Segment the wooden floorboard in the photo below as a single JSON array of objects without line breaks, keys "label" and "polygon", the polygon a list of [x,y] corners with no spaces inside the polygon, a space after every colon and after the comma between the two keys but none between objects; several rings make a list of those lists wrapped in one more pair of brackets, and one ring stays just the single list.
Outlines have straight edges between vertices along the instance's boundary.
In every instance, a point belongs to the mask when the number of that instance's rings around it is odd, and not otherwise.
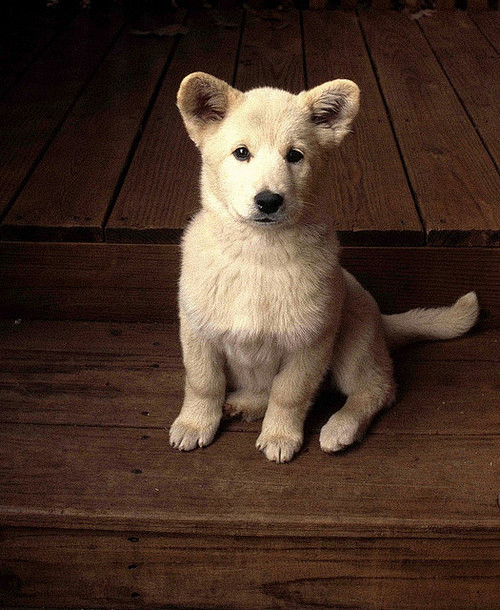
[{"label": "wooden floorboard", "polygon": [[356,15],[352,12],[311,12],[303,14],[304,26],[305,61],[308,88],[316,86],[329,79],[338,78],[349,78],[358,84],[362,93],[360,113],[352,128],[354,133],[349,135],[335,153],[332,160],[330,190],[326,195],[342,242],[347,245],[418,245],[424,242],[424,233],[379,91]]},{"label": "wooden floorboard", "polygon": [[288,90],[296,94],[305,89],[302,37],[299,11],[294,11],[282,13],[275,11],[270,11],[265,13],[249,13],[246,19],[242,39],[235,84],[237,88],[243,90],[270,85]]},{"label": "wooden floorboard", "polygon": [[422,20],[419,23],[440,64],[445,71],[452,84],[454,89],[472,120],[496,165],[500,169],[500,114],[498,110],[498,101],[500,97],[500,55],[496,53],[466,13],[460,12],[442,15],[438,12],[432,19]]},{"label": "wooden floorboard", "polygon": [[[151,428],[162,429],[174,419],[182,398],[184,373],[181,361],[177,324],[127,324],[47,321],[0,321],[1,360],[0,389],[2,398],[1,423]],[[399,391],[397,407],[385,413],[373,430],[374,434],[396,433],[481,435],[484,430],[495,430],[499,423],[497,410],[491,408],[498,400],[493,372],[500,367],[500,333],[498,329],[477,330],[466,338],[445,343],[429,343],[406,350],[396,356]],[[328,415],[342,404],[342,397],[324,390],[309,418],[307,428],[310,433],[317,433]],[[234,420],[225,424],[226,430],[257,433],[260,424]]]},{"label": "wooden floorboard", "polygon": [[[494,538],[498,533],[497,481],[498,477],[498,412],[494,381],[499,362],[462,361],[456,347],[453,360],[447,360],[446,343],[441,344],[442,361],[433,359],[401,360],[402,403],[380,417],[364,442],[342,455],[328,456],[319,450],[317,425],[309,426],[303,451],[292,463],[281,467],[269,462],[255,449],[257,424],[224,425],[213,446],[187,455],[169,448],[167,429],[179,409],[182,380],[178,346],[172,335],[173,327],[33,322],[27,326],[3,323],[1,358],[2,396],[7,398],[8,409],[0,430],[2,450],[2,494],[0,519],[4,525],[68,528],[159,531],[172,534],[186,532],[211,535],[224,528],[224,534],[340,536],[462,536]],[[498,334],[486,333],[481,336],[492,355],[496,353]],[[460,349],[470,355],[476,341],[463,338]],[[44,337],[49,336],[49,350],[44,350]],[[39,408],[34,410],[33,399],[38,397]],[[86,395],[86,413],[80,397]],[[309,502],[313,488],[315,503]],[[102,351],[97,349],[102,335]]]},{"label": "wooden floorboard", "polygon": [[231,82],[234,73],[243,11],[223,11],[215,13],[195,13],[187,22],[188,31],[179,43],[117,200],[105,229],[107,242],[179,242],[181,232],[189,217],[198,207],[198,194],[199,168],[198,153],[186,133],[176,106],[176,94],[182,78],[193,71],[205,71]]},{"label": "wooden floorboard", "polygon": [[395,12],[361,13],[361,21],[380,82],[427,232],[428,243],[432,245],[499,245],[500,208],[497,203],[500,190],[500,176],[441,68],[416,23]]},{"label": "wooden floorboard", "polygon": [[[169,57],[175,38],[136,36],[127,27],[116,41],[92,80],[72,110],[51,146],[3,222],[2,233],[5,239],[21,239],[35,241],[102,241],[104,224],[108,210],[134,142],[139,135],[143,119]],[[171,22],[176,23],[182,20],[184,12],[172,13]]]},{"label": "wooden floorboard", "polygon": [[397,374],[402,393],[396,405],[379,418],[363,443],[342,454],[330,457],[319,450],[318,427],[332,408],[328,398],[318,402],[307,426],[305,448],[292,463],[279,466],[269,462],[254,448],[259,423],[225,423],[213,446],[186,455],[168,447],[167,430],[181,403],[183,378],[176,324],[73,323],[11,320],[0,323],[1,452],[0,457],[0,602],[3,607],[131,608],[136,607],[263,608],[359,607],[368,608],[495,608],[500,565],[498,530],[498,400],[495,380],[499,365],[498,331],[479,331],[456,341],[423,344],[406,349],[397,356]]},{"label": "wooden floorboard", "polygon": [[[498,163],[496,96],[498,51],[498,16],[490,12],[465,15],[444,11],[420,24],[394,12],[284,11],[192,11],[184,34],[173,38],[133,37],[126,30],[108,55],[108,50],[121,25],[120,15],[114,14],[106,27],[82,13],[65,27],[24,74],[0,105],[3,128],[0,138],[0,207],[5,217],[0,233],[4,240],[43,240],[178,243],[187,220],[198,206],[199,155],[186,135],[174,101],[181,78],[195,69],[211,72],[243,89],[261,85],[278,86],[297,91],[341,75],[358,81],[362,90],[362,110],[351,134],[332,160],[331,192],[327,194],[343,245],[435,245],[497,246],[499,233],[498,196],[500,180],[492,158]],[[164,66],[168,66],[159,92],[155,88]],[[88,80],[102,61],[102,66],[88,87]],[[171,63],[168,55],[175,45]]]},{"label": "wooden floorboard", "polygon": [[49,143],[69,109],[78,98],[86,83],[102,59],[122,25],[121,16],[113,12],[109,19],[97,22],[89,19],[85,14],[78,15],[33,65],[16,85],[0,103],[0,219],[4,215],[13,199],[23,186],[24,182]]},{"label": "wooden floorboard", "polygon": [[470,15],[471,19],[475,22],[481,31],[498,53],[500,53],[500,13],[497,11],[484,11],[480,12],[472,12]]},{"label": "wooden floorboard", "polygon": [[[498,548],[493,542],[457,541],[450,545],[441,540],[396,540],[392,541],[358,540],[312,541],[300,539],[280,541],[267,539],[214,537],[202,541],[192,537],[164,537],[156,535],[112,535],[105,533],[93,534],[91,545],[85,534],[75,532],[6,530],[2,537],[8,549],[7,559],[11,572],[11,594],[3,600],[31,605],[63,605],[67,607],[158,607],[168,603],[175,607],[264,608],[328,607],[399,608],[435,608],[435,594],[438,589],[442,595],[439,608],[484,607],[484,603],[494,599],[494,588],[497,577]],[[30,562],[17,560],[22,555],[34,557]],[[370,577],[371,569],[379,574],[377,578]]]},{"label": "wooden floorboard", "polygon": [[476,540],[416,539],[331,539],[235,537],[225,536],[223,531],[214,537],[170,536],[132,531],[127,533],[87,532],[8,528],[1,535],[4,551],[4,586],[0,599],[5,605],[57,607],[125,608],[156,607],[201,608],[335,608],[356,607],[377,610],[381,609],[455,610],[459,608],[492,608],[496,606],[496,586],[498,582],[499,547],[496,541]]},{"label": "wooden floorboard", "polygon": [[0,25],[1,38],[0,43],[0,96],[5,95],[8,91],[37,58],[41,55],[52,41],[75,15],[73,11],[48,11],[39,6],[36,11],[25,10],[20,6],[11,5],[3,6],[1,15],[2,21]]}]

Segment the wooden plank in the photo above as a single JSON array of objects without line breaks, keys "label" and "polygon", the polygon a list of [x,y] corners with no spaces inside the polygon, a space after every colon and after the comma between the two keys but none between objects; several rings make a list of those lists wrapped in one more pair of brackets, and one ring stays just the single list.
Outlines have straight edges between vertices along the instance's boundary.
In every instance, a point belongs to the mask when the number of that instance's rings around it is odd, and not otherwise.
[{"label": "wooden plank", "polygon": [[15,325],[12,321],[0,321],[0,393],[2,406],[0,420],[30,423],[150,427],[164,429],[167,420],[180,406],[183,394],[184,376],[178,336],[178,324],[138,324],[47,322],[23,322]]},{"label": "wooden plank", "polygon": [[350,245],[418,245],[424,242],[424,233],[409,189],[404,170],[365,47],[355,13],[325,11],[304,13],[304,30],[306,69],[309,87],[317,86],[326,80],[338,77],[353,79],[361,88],[362,97],[360,113],[353,126],[354,135],[348,136],[336,152],[331,165],[331,189],[326,196],[332,209],[332,216],[337,219],[337,229],[342,243]]},{"label": "wooden plank", "polygon": [[[2,321],[0,325],[0,393],[2,405],[0,421],[10,423],[130,427],[162,429],[175,418],[182,402],[184,379],[177,324],[131,324],[72,322],[22,322]],[[495,385],[495,375],[500,376],[499,330],[480,331],[457,341],[414,346],[395,356],[399,395],[395,407],[380,417],[370,434],[429,434],[480,435],[486,430],[495,430],[498,426],[498,390]],[[306,426],[308,434],[317,433],[331,413],[342,405],[343,400],[325,388],[315,404]],[[234,420],[223,424],[224,430],[258,433],[260,422],[248,423]]]},{"label": "wooden plank", "polygon": [[134,157],[106,227],[106,240],[124,242],[177,242],[187,219],[198,206],[198,190],[199,170],[198,153],[186,133],[175,103],[177,90],[183,77],[194,71],[205,71],[230,81],[233,75],[238,45],[240,24],[244,13],[240,11],[205,12],[194,12],[188,23],[189,30],[179,43]]},{"label": "wooden plank", "polygon": [[225,534],[305,536],[389,536],[448,536],[498,539],[498,434],[488,430],[479,435],[368,434],[363,443],[340,455],[332,456],[320,451],[317,434],[308,435],[301,455],[284,468],[266,460],[255,448],[256,434],[223,431],[213,444],[201,451],[183,453],[168,447],[168,430],[13,424],[5,424],[0,428],[2,498],[0,502],[0,520],[4,525],[113,530],[160,531],[171,533]]},{"label": "wooden plank", "polygon": [[218,536],[202,538],[198,536],[172,536],[134,532],[118,533],[5,528],[2,533],[4,587],[0,599],[2,605],[129,608],[134,607],[195,607],[212,605],[227,608],[353,607],[376,608],[462,609],[496,606],[499,569],[499,546],[496,540],[398,539],[345,539],[326,537],[322,539],[230,537],[221,532]]},{"label": "wooden plank", "polygon": [[246,20],[241,45],[235,84],[239,89],[244,90],[264,86],[272,86],[282,88],[297,94],[305,88],[305,82],[303,66],[303,49],[299,15],[298,11],[293,10],[286,12],[270,10],[256,13],[248,12]]},{"label": "wooden plank", "polygon": [[23,186],[23,182],[42,154],[70,108],[78,96],[120,29],[123,20],[113,11],[109,19],[95,21],[85,13],[80,14],[63,32],[0,103],[0,219],[6,213],[9,205]]},{"label": "wooden plank", "polygon": [[[179,251],[176,245],[113,244],[64,244],[0,242],[0,316],[14,318],[133,321],[153,322],[177,320],[177,280],[179,273]],[[377,299],[384,313],[395,313],[414,307],[445,305],[472,289],[476,290],[483,310],[484,325],[497,326],[500,313],[500,288],[498,280],[500,253],[497,249],[418,248],[343,248],[342,262]]]},{"label": "wooden plank", "polygon": [[429,245],[487,245],[498,246],[500,242],[500,208],[497,203],[500,190],[500,176],[417,25],[406,17],[392,12],[360,13],[361,20],[412,184],[425,223]]},{"label": "wooden plank", "polygon": [[3,317],[94,320],[143,321],[172,321],[177,319],[177,290],[179,271],[179,255],[177,246],[162,247],[161,252],[150,246],[136,246],[101,244],[76,244],[0,242],[0,286]]},{"label": "wooden plank", "polygon": [[392,8],[392,4],[391,0],[371,0],[370,3],[370,8],[377,10],[385,10],[390,9]]},{"label": "wooden plank", "polygon": [[500,116],[498,110],[498,101],[500,97],[500,81],[498,77],[500,70],[500,56],[493,50],[466,13],[460,11],[444,13],[438,11],[431,19],[420,20],[419,24],[436,55],[473,122],[495,163],[500,169]]},{"label": "wooden plank", "polygon": [[58,33],[63,29],[74,15],[65,11],[52,11],[39,7],[24,7],[24,3],[16,6],[11,3],[10,6],[3,5],[0,9],[1,27],[0,54],[0,96],[4,95],[14,84],[18,79],[47,47]]},{"label": "wooden plank", "polygon": [[[102,241],[104,221],[116,187],[146,112],[174,43],[174,37],[151,37],[134,35],[127,29],[119,38],[65,122],[57,136],[2,224],[3,239],[58,241]],[[170,14],[172,23],[180,22],[185,14],[181,12]]]},{"label": "wooden plank", "polygon": [[476,24],[492,46],[500,53],[500,12],[493,10],[491,11],[474,12],[469,15]]},{"label": "wooden plank", "polygon": [[434,3],[434,8],[437,10],[451,10],[459,7],[457,6],[461,0],[435,0]]},{"label": "wooden plank", "polygon": [[466,0],[466,7],[468,11],[483,11],[488,9],[488,0]]}]

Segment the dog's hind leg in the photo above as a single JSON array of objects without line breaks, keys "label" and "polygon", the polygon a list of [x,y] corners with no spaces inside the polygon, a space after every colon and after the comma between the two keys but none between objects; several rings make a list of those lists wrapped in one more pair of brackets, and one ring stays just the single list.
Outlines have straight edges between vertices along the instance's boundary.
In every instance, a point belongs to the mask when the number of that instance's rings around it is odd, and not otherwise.
[{"label": "dog's hind leg", "polygon": [[320,447],[327,452],[336,452],[346,448],[363,437],[374,417],[380,410],[392,404],[395,398],[395,386],[392,362],[386,342],[380,313],[377,304],[368,292],[363,289],[353,277],[346,273],[348,292],[339,335],[334,350],[334,356],[331,367],[333,379],[338,389],[348,397],[342,409],[333,415],[323,427],[320,434]]}]

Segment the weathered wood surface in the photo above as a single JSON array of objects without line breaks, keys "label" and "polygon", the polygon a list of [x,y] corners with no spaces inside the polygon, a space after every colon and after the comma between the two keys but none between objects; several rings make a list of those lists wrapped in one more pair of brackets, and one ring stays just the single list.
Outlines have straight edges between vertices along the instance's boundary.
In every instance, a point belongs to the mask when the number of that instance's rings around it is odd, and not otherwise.
[{"label": "weathered wood surface", "polygon": [[271,85],[297,93],[305,88],[302,39],[299,13],[295,10],[285,14],[277,11],[270,11],[262,13],[249,13],[246,17],[236,75],[235,86],[242,90]]},{"label": "weathered wood surface", "polygon": [[[104,223],[129,154],[139,133],[151,99],[159,81],[174,43],[174,37],[150,37],[134,35],[128,27],[115,42],[92,80],[66,119],[57,136],[4,221],[2,231],[4,239],[17,239],[51,241],[102,241]],[[182,22],[183,11],[171,15],[172,23]]]},{"label": "weathered wood surface", "polygon": [[497,202],[500,189],[500,176],[417,24],[405,16],[392,12],[368,12],[361,14],[361,22],[387,104],[426,229],[428,243],[432,245],[499,245],[500,207]]},{"label": "weathered wood surface", "polygon": [[223,11],[215,13],[196,13],[187,22],[188,31],[179,43],[117,200],[106,227],[106,240],[114,242],[178,242],[181,231],[190,215],[198,208],[198,192],[199,168],[198,153],[186,133],[176,105],[176,94],[182,78],[193,71],[206,71],[226,80],[232,80],[237,54],[240,26],[244,15],[241,11]]},{"label": "weathered wood surface", "polygon": [[[164,428],[165,422],[173,420],[181,403],[184,376],[180,355],[177,324],[130,324],[40,321],[15,323],[11,320],[0,322],[0,391],[2,398],[1,422],[91,426]],[[498,424],[498,413],[490,406],[497,401],[498,388],[492,375],[500,360],[500,332],[496,329],[476,331],[466,338],[444,344],[428,343],[395,355],[400,390],[397,407],[383,415],[382,431],[425,434],[480,434],[484,429],[494,430]],[[317,433],[328,414],[342,404],[342,398],[324,390],[308,422],[308,431]],[[259,423],[249,424],[236,420],[225,424],[229,430],[258,432]],[[464,393],[464,382],[472,386]],[[466,382],[468,377],[473,377],[473,383]]]},{"label": "weathered wood surface", "polygon": [[5,95],[8,91],[37,58],[50,44],[57,35],[68,23],[71,18],[75,16],[74,11],[48,11],[39,6],[32,10],[26,6],[3,3],[0,7],[0,96]]},{"label": "weathered wood surface", "polygon": [[83,88],[102,59],[123,24],[121,18],[113,12],[109,19],[96,21],[89,19],[85,14],[80,15],[61,33],[0,103],[0,219],[21,189],[60,126],[70,108],[78,98]]},{"label": "weathered wood surface", "polygon": [[[450,15],[437,12],[432,19],[423,19],[419,23],[438,60],[451,82],[456,93],[474,124],[498,168],[500,168],[500,114],[498,104],[500,97],[500,56],[490,45],[466,13],[457,11]],[[496,202],[500,206],[500,195]]]},{"label": "weathered wood surface", "polygon": [[0,534],[3,556],[1,601],[3,605],[130,608],[152,607],[217,608],[267,608],[360,607],[373,610],[384,608],[397,610],[418,609],[495,608],[499,572],[499,547],[497,541],[479,540],[414,539],[268,538],[246,536],[230,537],[221,532],[212,537],[160,535],[132,531],[125,533],[93,532],[6,528]]},{"label": "weathered wood surface", "polygon": [[417,213],[390,125],[355,14],[347,12],[305,12],[304,17],[305,65],[309,88],[321,84],[325,79],[348,78],[355,81],[360,87],[362,97],[360,112],[353,125],[353,133],[346,138],[332,159],[330,191],[326,194],[342,243],[349,245],[366,244],[383,245],[420,245],[424,239],[423,229]]},{"label": "weathered wood surface", "polygon": [[[179,246],[155,244],[85,244],[0,242],[0,317],[39,319],[105,320],[155,322],[177,320],[177,294],[180,260]],[[497,326],[500,313],[500,285],[497,278],[500,265],[500,250],[480,248],[365,248],[345,247],[342,254],[343,263],[375,297],[384,313],[395,313],[414,307],[437,306],[449,304],[470,290],[476,290],[483,310],[484,325]]]},{"label": "weathered wood surface", "polygon": [[[495,538],[498,534],[498,402],[495,385],[498,366],[498,333],[483,333],[481,349],[475,337],[461,339],[448,354],[446,342],[440,345],[441,359],[426,360],[423,346],[418,359],[403,358],[399,367],[401,402],[379,418],[363,443],[343,454],[330,457],[319,450],[318,427],[329,414],[328,400],[321,400],[308,425],[304,449],[292,463],[281,468],[267,461],[255,448],[258,424],[224,424],[213,446],[187,455],[169,448],[167,429],[179,409],[182,379],[178,345],[174,326],[43,323],[3,324],[0,356],[1,394],[7,401],[0,432],[2,451],[0,520],[3,524],[68,528],[134,530],[215,534],[223,528],[226,535],[368,536],[446,536]],[[473,355],[478,348],[481,358],[461,362],[461,354]]]},{"label": "weathered wood surface", "polygon": [[476,24],[497,52],[500,53],[500,11],[491,11],[474,12],[470,13],[470,17]]},{"label": "weathered wood surface", "polygon": [[[363,94],[362,110],[351,134],[332,160],[331,192],[327,194],[344,245],[498,245],[499,228],[498,195],[500,180],[491,157],[498,159],[495,101],[498,18],[487,14],[473,14],[478,31],[469,17],[444,12],[420,25],[399,14],[376,11],[357,14],[332,11],[298,12],[220,10],[191,13],[187,33],[174,42],[150,38],[133,41],[126,32],[107,53],[120,27],[115,15],[113,27],[102,28],[80,14],[48,47],[3,100],[0,180],[0,208],[10,212],[0,228],[2,239],[177,243],[188,218],[198,206],[199,155],[185,133],[174,100],[181,78],[195,69],[212,72],[244,89],[260,85],[280,86],[297,91],[341,75],[359,81]],[[160,73],[164,77],[162,87],[156,88]],[[434,47],[431,52],[422,30]]]}]

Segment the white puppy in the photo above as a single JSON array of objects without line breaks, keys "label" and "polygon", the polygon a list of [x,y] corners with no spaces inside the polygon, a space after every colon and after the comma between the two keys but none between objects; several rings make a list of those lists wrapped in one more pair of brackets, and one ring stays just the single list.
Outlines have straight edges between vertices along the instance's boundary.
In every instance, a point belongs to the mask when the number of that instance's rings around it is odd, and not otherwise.
[{"label": "white puppy", "polygon": [[395,386],[389,348],[418,338],[451,338],[463,334],[476,322],[478,311],[477,295],[469,293],[447,308],[416,310],[392,316],[382,316],[374,299],[339,263],[339,248],[330,212],[322,198],[323,181],[328,179],[327,165],[330,150],[341,142],[359,108],[359,88],[350,80],[335,80],[296,95],[268,87],[242,93],[215,77],[196,72],[184,78],[178,93],[178,105],[188,132],[202,153],[201,208],[185,231],[179,296],[182,349],[186,371],[185,397],[181,412],[170,428],[171,446],[187,451],[210,444],[215,437],[224,408],[232,414],[239,414],[248,420],[264,417],[257,446],[269,460],[288,462],[302,446],[304,420],[325,372],[331,371],[335,384],[347,397],[346,404],[321,428],[320,445],[326,453],[342,450],[362,437],[376,413],[395,399]]}]

